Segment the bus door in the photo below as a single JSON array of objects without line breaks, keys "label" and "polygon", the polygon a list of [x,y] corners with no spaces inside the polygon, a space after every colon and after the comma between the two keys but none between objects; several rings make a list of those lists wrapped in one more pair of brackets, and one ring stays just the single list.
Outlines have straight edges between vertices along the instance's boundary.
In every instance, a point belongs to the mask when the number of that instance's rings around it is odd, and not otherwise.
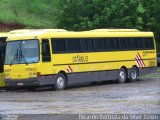
[{"label": "bus door", "polygon": [[0,41],[0,72],[1,74],[4,70],[3,69],[5,54],[5,50],[6,42],[6,38],[2,39]]},{"label": "bus door", "polygon": [[0,38],[0,87],[6,86],[5,85],[5,83],[3,78],[4,66],[5,50],[6,42],[6,38]]},{"label": "bus door", "polygon": [[53,65],[51,61],[51,50],[50,43],[48,39],[42,39],[42,74],[47,74],[45,75],[49,74],[52,74],[52,67]]}]

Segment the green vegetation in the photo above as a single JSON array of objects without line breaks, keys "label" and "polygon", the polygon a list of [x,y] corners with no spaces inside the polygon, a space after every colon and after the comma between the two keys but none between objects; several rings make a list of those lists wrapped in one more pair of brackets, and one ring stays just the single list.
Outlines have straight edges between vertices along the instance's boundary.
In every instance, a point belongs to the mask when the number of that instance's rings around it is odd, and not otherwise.
[{"label": "green vegetation", "polygon": [[157,43],[157,47],[160,53],[160,21],[159,23],[160,17],[160,0],[11,0],[0,0],[0,22],[10,24],[16,24],[24,26],[26,28],[61,28],[69,30],[73,30],[77,31],[82,30],[87,30],[101,28],[134,28],[145,31],[154,31]]},{"label": "green vegetation", "polygon": [[59,4],[57,8],[61,11],[56,15],[58,23],[57,26],[72,30],[85,30],[99,28],[134,28],[145,31],[153,31],[155,34],[156,40],[158,44],[157,45],[157,46],[160,52],[160,21],[159,23],[160,17],[160,1],[158,0],[59,0]]},{"label": "green vegetation", "polygon": [[54,2],[47,0],[12,0],[0,0],[0,22],[11,24],[18,24],[23,26],[26,28],[53,28],[56,26],[54,18],[54,10],[55,12]]}]

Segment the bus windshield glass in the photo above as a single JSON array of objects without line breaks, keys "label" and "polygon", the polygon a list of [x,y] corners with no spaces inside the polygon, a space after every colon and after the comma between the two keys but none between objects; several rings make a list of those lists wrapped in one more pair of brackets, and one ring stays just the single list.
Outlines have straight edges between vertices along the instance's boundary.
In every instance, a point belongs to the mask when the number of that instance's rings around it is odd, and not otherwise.
[{"label": "bus windshield glass", "polygon": [[5,64],[11,64],[9,65],[16,64],[22,64],[37,63],[39,60],[39,44],[38,40],[21,40],[19,41],[14,41],[10,42],[12,41],[7,42],[6,51]]}]

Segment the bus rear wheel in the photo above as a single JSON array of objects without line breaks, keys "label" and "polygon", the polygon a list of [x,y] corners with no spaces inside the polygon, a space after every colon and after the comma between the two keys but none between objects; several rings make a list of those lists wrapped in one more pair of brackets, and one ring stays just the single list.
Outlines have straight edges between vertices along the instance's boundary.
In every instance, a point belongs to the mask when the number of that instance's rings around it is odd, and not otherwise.
[{"label": "bus rear wheel", "polygon": [[65,76],[61,73],[59,73],[56,78],[56,83],[54,85],[55,90],[62,90],[66,88],[66,85],[67,81]]},{"label": "bus rear wheel", "polygon": [[130,71],[129,76],[129,80],[127,81],[131,82],[135,82],[137,80],[138,76],[138,72],[137,68],[133,66]]},{"label": "bus rear wheel", "polygon": [[118,76],[117,83],[122,84],[120,83],[125,83],[127,78],[127,74],[125,69],[123,68],[122,67],[119,71]]}]

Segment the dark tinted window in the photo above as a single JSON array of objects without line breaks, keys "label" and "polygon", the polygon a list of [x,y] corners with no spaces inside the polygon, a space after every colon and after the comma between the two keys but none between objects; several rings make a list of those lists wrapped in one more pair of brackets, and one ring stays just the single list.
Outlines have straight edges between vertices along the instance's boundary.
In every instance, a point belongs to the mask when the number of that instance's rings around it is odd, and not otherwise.
[{"label": "dark tinted window", "polygon": [[67,39],[67,51],[70,52],[79,52],[80,50],[80,39]]},{"label": "dark tinted window", "polygon": [[52,47],[53,53],[66,53],[73,52],[71,53],[78,52],[83,52],[106,51],[110,50],[108,51],[128,50],[138,50],[153,49],[154,47],[154,43],[153,38],[147,38],[137,37],[131,38],[131,37],[129,38],[66,38],[60,39],[62,38],[56,39],[52,39]]},{"label": "dark tinted window", "polygon": [[131,49],[133,50],[137,48],[137,46],[135,38],[131,38],[130,41],[131,39]]},{"label": "dark tinted window", "polygon": [[119,43],[119,38],[108,38],[106,39],[107,45],[107,49],[110,50],[118,50],[120,48]]},{"label": "dark tinted window", "polygon": [[138,49],[142,49],[142,38],[136,38],[136,42],[137,46]]},{"label": "dark tinted window", "polygon": [[134,42],[131,44],[134,44],[133,47],[134,45],[134,49],[142,49],[142,38],[132,38],[132,42]]},{"label": "dark tinted window", "polygon": [[47,39],[43,39],[42,42],[42,60],[43,62],[47,62],[51,61],[50,48],[49,41]]},{"label": "dark tinted window", "polygon": [[112,50],[113,48],[113,40],[108,38],[106,40],[107,44],[107,48],[108,50]]},{"label": "dark tinted window", "polygon": [[119,38],[113,38],[112,41],[113,39],[112,43],[113,41],[113,48],[114,50],[118,50],[120,48],[119,45]]},{"label": "dark tinted window", "polygon": [[81,51],[87,51],[88,50],[87,41],[86,39],[82,39],[80,40],[81,46]]},{"label": "dark tinted window", "polygon": [[90,51],[94,51],[94,43],[93,39],[87,39],[87,44],[89,52]]},{"label": "dark tinted window", "polygon": [[120,46],[121,50],[127,50],[131,49],[131,38],[120,38]]},{"label": "dark tinted window", "polygon": [[94,51],[94,42],[92,38],[82,38],[81,41],[81,51]]},{"label": "dark tinted window", "polygon": [[2,37],[4,38],[0,38],[0,73],[3,72],[3,67],[5,55],[5,51],[6,41],[6,37]]},{"label": "dark tinted window", "polygon": [[104,38],[100,39],[96,38],[98,39],[94,39],[95,43],[95,50],[98,51],[105,51],[107,48],[106,39]]},{"label": "dark tinted window", "polygon": [[66,50],[66,43],[65,39],[52,39],[51,44],[52,42],[52,52],[54,53],[61,52],[65,52]]},{"label": "dark tinted window", "polygon": [[146,38],[142,38],[142,48],[144,49],[148,49],[148,45],[147,40]]},{"label": "dark tinted window", "polygon": [[147,48],[150,49],[154,49],[154,42],[153,38],[145,38],[147,44]]},{"label": "dark tinted window", "polygon": [[120,46],[121,50],[125,50],[126,48],[126,38],[120,38]]},{"label": "dark tinted window", "polygon": [[0,37],[0,48],[1,54],[0,55],[0,59],[3,59],[4,61],[5,50],[6,44],[6,40],[7,38],[6,37],[2,37],[1,39]]},{"label": "dark tinted window", "polygon": [[131,44],[131,38],[126,38],[125,45],[127,46],[125,46],[127,50],[132,49],[132,44],[131,46],[132,42]]}]

